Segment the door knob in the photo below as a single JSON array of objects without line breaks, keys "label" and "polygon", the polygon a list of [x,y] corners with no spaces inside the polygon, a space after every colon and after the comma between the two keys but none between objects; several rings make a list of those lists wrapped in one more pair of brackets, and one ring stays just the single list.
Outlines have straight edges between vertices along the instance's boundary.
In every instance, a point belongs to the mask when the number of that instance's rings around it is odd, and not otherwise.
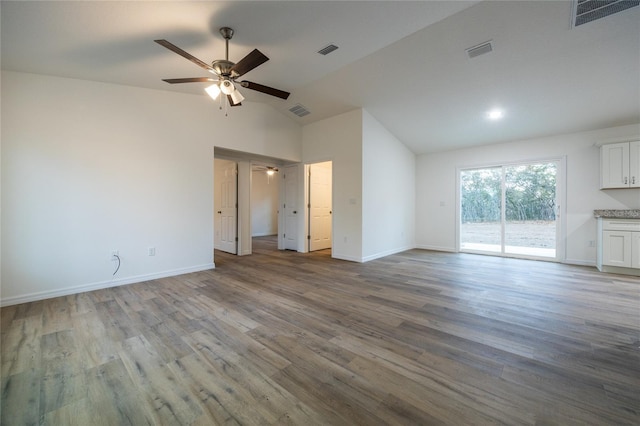
[{"label": "door knob", "polygon": [[220,214],[223,212],[219,211],[216,213]]},{"label": "door knob", "polygon": [[297,214],[297,210],[296,212],[294,209],[293,214]]}]

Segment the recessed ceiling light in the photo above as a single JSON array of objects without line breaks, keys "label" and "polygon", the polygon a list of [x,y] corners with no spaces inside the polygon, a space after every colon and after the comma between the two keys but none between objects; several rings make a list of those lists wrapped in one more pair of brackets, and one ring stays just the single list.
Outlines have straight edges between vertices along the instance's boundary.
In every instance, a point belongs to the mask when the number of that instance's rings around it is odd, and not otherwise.
[{"label": "recessed ceiling light", "polygon": [[504,111],[499,109],[494,109],[492,110],[491,110],[486,113],[486,117],[490,120],[494,120],[493,121],[502,119],[504,116]]}]

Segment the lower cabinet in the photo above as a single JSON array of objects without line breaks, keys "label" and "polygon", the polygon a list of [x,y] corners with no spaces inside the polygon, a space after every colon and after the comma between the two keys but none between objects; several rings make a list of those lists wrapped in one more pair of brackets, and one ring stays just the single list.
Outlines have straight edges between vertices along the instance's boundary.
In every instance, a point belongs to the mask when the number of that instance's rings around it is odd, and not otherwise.
[{"label": "lower cabinet", "polygon": [[632,219],[608,219],[598,218],[598,252],[597,267],[602,271],[636,275],[640,276],[640,220]]},{"label": "lower cabinet", "polygon": [[631,268],[640,268],[640,232],[633,232],[631,237],[632,241],[632,263]]}]

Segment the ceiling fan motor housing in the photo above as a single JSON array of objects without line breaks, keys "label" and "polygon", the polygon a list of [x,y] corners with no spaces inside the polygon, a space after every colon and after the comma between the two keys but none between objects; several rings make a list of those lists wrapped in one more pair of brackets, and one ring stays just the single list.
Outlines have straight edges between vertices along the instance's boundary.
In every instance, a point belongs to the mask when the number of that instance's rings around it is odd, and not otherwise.
[{"label": "ceiling fan motor housing", "polygon": [[232,62],[227,60],[216,60],[212,62],[212,67],[217,75],[227,77],[235,78],[237,75],[233,76],[232,67],[236,64]]}]

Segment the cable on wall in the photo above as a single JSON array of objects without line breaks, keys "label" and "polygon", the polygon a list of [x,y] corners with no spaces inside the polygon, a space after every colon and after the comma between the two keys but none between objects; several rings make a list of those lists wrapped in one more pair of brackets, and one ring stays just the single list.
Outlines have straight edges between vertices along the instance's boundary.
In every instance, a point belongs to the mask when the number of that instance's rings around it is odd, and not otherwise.
[{"label": "cable on wall", "polygon": [[115,254],[112,256],[116,258],[118,262],[117,267],[113,274],[111,275],[115,276],[115,275],[118,271],[121,265],[121,261],[119,256]]}]

